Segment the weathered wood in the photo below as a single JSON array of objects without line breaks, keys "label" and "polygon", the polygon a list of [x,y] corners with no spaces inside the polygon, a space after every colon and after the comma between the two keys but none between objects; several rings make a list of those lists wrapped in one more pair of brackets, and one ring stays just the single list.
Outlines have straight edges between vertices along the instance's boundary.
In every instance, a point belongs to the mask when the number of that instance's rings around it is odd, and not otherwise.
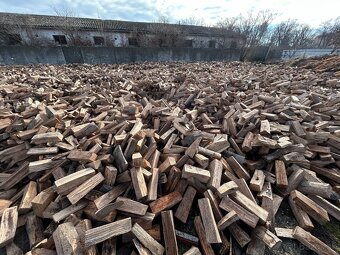
[{"label": "weathered wood", "polygon": [[87,206],[88,202],[86,201],[80,201],[79,203],[71,205],[62,210],[59,211],[52,216],[53,220],[57,223],[64,219],[70,215],[80,210],[85,208]]},{"label": "weathered wood", "polygon": [[232,168],[235,172],[236,174],[239,178],[243,178],[247,181],[249,181],[251,179],[249,174],[241,164],[232,156],[226,159],[228,163]]},{"label": "weathered wood", "polygon": [[26,213],[32,209],[32,201],[37,194],[37,183],[33,181],[30,181],[25,188],[25,190],[20,204],[18,210],[19,213],[22,214]]},{"label": "weathered wood", "polygon": [[165,250],[166,254],[171,255],[176,255],[178,254],[178,250],[176,237],[174,225],[174,220],[172,211],[171,210],[169,211],[165,211],[161,212],[163,230],[163,234],[165,243]]},{"label": "weathered wood", "polygon": [[70,152],[70,154],[66,157],[69,159],[74,161],[87,162],[92,162],[96,160],[97,156],[98,155],[90,151],[88,151],[74,150]]},{"label": "weathered wood", "polygon": [[158,168],[153,168],[152,171],[152,175],[151,179],[148,184],[148,191],[147,200],[149,201],[153,201],[157,199],[157,191],[159,176],[159,172]]},{"label": "weathered wood", "polygon": [[336,219],[339,221],[340,221],[340,208],[337,206],[331,203],[325,199],[319,196],[311,195],[307,196],[311,199],[318,205],[324,209],[331,215]]},{"label": "weathered wood", "polygon": [[205,232],[202,221],[200,216],[196,216],[194,219],[194,222],[195,230],[199,238],[200,244],[204,255],[213,255],[215,254],[211,246],[207,241],[206,233]]},{"label": "weathered wood", "polygon": [[297,221],[299,226],[307,230],[311,230],[315,227],[314,226],[310,218],[307,213],[298,206],[293,199],[293,198],[290,194],[289,199],[289,204],[292,211]]},{"label": "weathered wood", "polygon": [[284,228],[275,228],[275,232],[277,236],[277,237],[281,237],[285,238],[294,239],[293,235],[294,229]]},{"label": "weathered wood", "polygon": [[315,237],[310,233],[301,228],[301,227],[298,226],[294,229],[293,236],[296,239],[304,245],[318,254],[323,255],[334,255],[338,254],[337,252],[332,249],[322,241]]},{"label": "weathered wood", "polygon": [[265,176],[262,170],[255,170],[251,180],[250,181],[250,189],[254,191],[260,192],[262,190],[265,179]]},{"label": "weathered wood", "polygon": [[122,197],[118,197],[116,200],[116,202],[123,202],[123,204],[117,208],[117,210],[122,212],[129,213],[136,215],[140,215],[141,216],[145,215],[148,208],[148,206],[136,201],[126,198]]},{"label": "weathered wood", "polygon": [[238,186],[234,181],[230,181],[230,182],[225,183],[218,188],[217,191],[218,196],[221,198],[228,195],[234,193],[237,189],[238,191]]},{"label": "weathered wood", "polygon": [[268,248],[273,249],[278,249],[280,246],[282,242],[277,236],[263,226],[257,226],[253,231],[253,233],[257,238],[265,243]]},{"label": "weathered wood", "polygon": [[59,195],[64,195],[69,193],[69,191],[73,190],[85,181],[94,176],[95,174],[95,170],[91,168],[86,168],[84,169],[76,172],[72,174],[66,176],[55,181],[54,185],[55,185],[57,191]]},{"label": "weathered wood", "polygon": [[155,214],[159,214],[160,212],[171,208],[182,200],[182,196],[179,192],[175,191],[171,193],[169,193],[169,194],[159,198],[149,204],[151,211]]},{"label": "weathered wood", "polygon": [[199,210],[200,208],[200,213],[204,227],[206,235],[207,241],[209,243],[220,243],[222,242],[214,217],[210,202],[208,198],[203,198],[198,200]]},{"label": "weathered wood", "polygon": [[245,223],[253,228],[255,228],[259,220],[259,216],[253,213],[252,213],[233,201],[228,197],[224,197],[221,202],[219,206],[224,210],[229,211],[227,212],[235,211],[240,219],[241,220]]},{"label": "weathered wood", "polygon": [[0,229],[0,248],[2,248],[11,243],[14,239],[17,226],[18,218],[17,206],[16,206],[5,209],[4,211],[1,218]]},{"label": "weathered wood", "polygon": [[179,205],[176,211],[175,216],[177,219],[184,223],[186,223],[191,209],[194,198],[196,194],[196,189],[195,189],[189,185],[184,195],[182,200]]},{"label": "weathered wood", "polygon": [[139,200],[147,196],[148,195],[147,188],[143,173],[143,169],[140,167],[135,167],[130,170],[131,176],[132,181],[134,189],[136,196],[137,199]]},{"label": "weathered wood", "polygon": [[53,239],[55,244],[56,250],[58,255],[65,254],[82,254],[82,248],[80,242],[79,236],[77,232],[72,223],[67,222],[59,225],[56,230],[53,234]]},{"label": "weathered wood", "polygon": [[297,203],[297,205],[305,211],[315,220],[322,225],[323,224],[325,224],[330,221],[327,211],[320,206],[312,200],[300,192],[296,190],[295,190],[291,192],[292,199]]},{"label": "weathered wood", "polygon": [[231,211],[223,217],[218,223],[218,229],[222,231],[232,224],[233,223],[238,220],[240,219],[235,211]]},{"label": "weathered wood", "polygon": [[187,178],[193,177],[202,182],[203,183],[208,183],[211,177],[211,173],[209,171],[199,168],[189,165],[185,164],[182,171],[182,178],[189,179]]},{"label": "weathered wood", "polygon": [[211,178],[208,184],[208,187],[211,189],[215,190],[219,188],[221,184],[221,182],[223,166],[220,160],[215,159],[213,160],[212,160],[209,166],[209,169],[211,173]]},{"label": "weathered wood", "polygon": [[120,220],[107,224],[94,228],[90,229],[85,232],[85,247],[88,247],[102,242],[113,237],[121,235],[130,232],[132,228],[131,219],[132,218],[128,218]]},{"label": "weathered wood", "polygon": [[228,229],[232,235],[241,247],[243,247],[247,245],[251,240],[250,236],[239,226],[237,222],[233,222],[228,228]]},{"label": "weathered wood", "polygon": [[61,142],[63,139],[63,135],[59,132],[48,132],[50,133],[37,134],[32,137],[31,142],[35,144],[53,143]]},{"label": "weathered wood", "polygon": [[285,165],[283,161],[279,160],[276,160],[275,163],[275,169],[276,181],[276,185],[280,188],[287,188],[288,184],[288,182]]},{"label": "weathered wood", "polygon": [[131,230],[132,232],[136,237],[147,249],[151,251],[152,254],[159,255],[163,255],[165,250],[163,246],[160,244],[153,238],[137,223],[135,223],[132,228]]},{"label": "weathered wood", "polygon": [[268,212],[255,203],[240,192],[238,190],[230,195],[233,199],[240,204],[245,208],[252,212],[260,218],[261,220],[266,221],[267,221],[269,214]]},{"label": "weathered wood", "polygon": [[98,173],[83,183],[67,195],[68,200],[73,204],[75,204],[81,199],[86,196],[87,192],[88,193],[98,185],[102,182],[104,181],[104,176],[100,173]]}]

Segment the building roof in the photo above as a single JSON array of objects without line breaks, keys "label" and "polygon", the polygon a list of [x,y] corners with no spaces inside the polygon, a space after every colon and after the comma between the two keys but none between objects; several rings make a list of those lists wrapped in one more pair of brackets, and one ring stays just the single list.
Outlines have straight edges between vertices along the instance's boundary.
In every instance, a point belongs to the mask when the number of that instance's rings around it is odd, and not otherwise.
[{"label": "building roof", "polygon": [[18,26],[31,26],[37,28],[54,29],[52,28],[73,27],[82,30],[98,30],[120,32],[129,32],[133,31],[146,32],[152,32],[152,26],[164,26],[173,28],[176,27],[182,29],[182,31],[188,35],[205,36],[217,36],[228,35],[228,37],[240,37],[237,33],[220,28],[188,25],[170,24],[156,23],[138,22],[115,20],[107,20],[87,18],[41,15],[29,14],[5,13],[0,12],[0,24]]}]

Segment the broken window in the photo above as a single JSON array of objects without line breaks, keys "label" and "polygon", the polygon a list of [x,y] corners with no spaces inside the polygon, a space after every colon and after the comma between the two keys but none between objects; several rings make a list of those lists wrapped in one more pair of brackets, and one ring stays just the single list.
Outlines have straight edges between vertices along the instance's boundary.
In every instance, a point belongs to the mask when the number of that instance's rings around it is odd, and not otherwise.
[{"label": "broken window", "polygon": [[131,46],[139,46],[138,43],[138,42],[137,38],[128,38],[129,44]]},{"label": "broken window", "polygon": [[94,44],[97,45],[104,45],[104,37],[96,36],[93,37],[94,41]]},{"label": "broken window", "polygon": [[21,43],[22,39],[20,35],[21,34],[8,34],[8,45],[16,45]]},{"label": "broken window", "polygon": [[53,35],[54,41],[59,44],[63,45],[67,44],[66,36],[64,35]]},{"label": "broken window", "polygon": [[185,40],[184,45],[184,47],[193,47],[193,40]]},{"label": "broken window", "polygon": [[209,43],[209,48],[216,48],[216,41],[214,40],[210,40]]}]

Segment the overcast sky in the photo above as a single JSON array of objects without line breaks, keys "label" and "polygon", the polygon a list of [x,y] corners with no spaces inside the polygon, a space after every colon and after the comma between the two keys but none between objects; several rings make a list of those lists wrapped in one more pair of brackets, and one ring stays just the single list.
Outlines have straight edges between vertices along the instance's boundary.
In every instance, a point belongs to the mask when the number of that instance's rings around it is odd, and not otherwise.
[{"label": "overcast sky", "polygon": [[269,9],[280,14],[276,20],[278,22],[289,18],[296,19],[300,22],[309,24],[314,27],[318,26],[322,22],[340,16],[340,0],[0,0],[0,11],[5,12],[27,13],[53,15],[54,14],[53,7],[60,9],[67,7],[73,10],[77,16],[84,17],[152,22],[157,20],[159,16],[166,16],[173,22],[193,16],[204,19],[207,24],[213,24],[226,17],[236,16],[241,13],[246,13],[250,10],[258,11],[259,10]]}]

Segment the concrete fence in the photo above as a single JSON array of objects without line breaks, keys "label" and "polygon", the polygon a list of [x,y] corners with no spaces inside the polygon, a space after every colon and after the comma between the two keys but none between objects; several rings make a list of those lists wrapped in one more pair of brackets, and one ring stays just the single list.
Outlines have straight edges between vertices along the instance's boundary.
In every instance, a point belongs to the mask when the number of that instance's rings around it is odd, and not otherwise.
[{"label": "concrete fence", "polygon": [[76,63],[99,64],[113,64],[137,62],[141,62],[148,61],[152,62],[157,61],[185,61],[189,62],[198,61],[234,61],[240,59],[240,51],[237,49],[212,49],[190,48],[125,48],[103,47],[47,47],[25,46],[0,46],[0,64],[10,65],[19,64],[65,64]]}]

